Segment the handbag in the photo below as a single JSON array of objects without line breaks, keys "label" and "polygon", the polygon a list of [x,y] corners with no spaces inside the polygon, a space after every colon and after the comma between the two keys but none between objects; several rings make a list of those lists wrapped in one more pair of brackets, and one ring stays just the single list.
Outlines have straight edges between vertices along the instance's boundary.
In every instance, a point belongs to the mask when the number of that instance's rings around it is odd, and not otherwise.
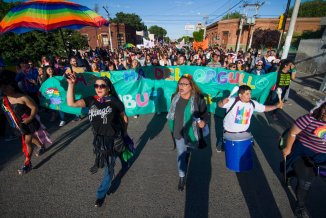
[{"label": "handbag", "polygon": [[122,136],[121,131],[118,136],[114,138],[114,143],[113,147],[114,151],[120,154],[121,153],[125,150],[126,146],[126,145]]}]

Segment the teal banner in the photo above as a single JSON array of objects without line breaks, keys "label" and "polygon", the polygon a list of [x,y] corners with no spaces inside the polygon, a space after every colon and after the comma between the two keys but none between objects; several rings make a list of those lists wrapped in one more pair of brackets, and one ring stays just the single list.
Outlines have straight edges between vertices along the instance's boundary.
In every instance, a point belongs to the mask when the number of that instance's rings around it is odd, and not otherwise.
[{"label": "teal banner", "polygon": [[[234,86],[245,84],[252,88],[252,98],[261,103],[265,102],[269,94],[271,88],[275,85],[278,73],[274,72],[259,76],[238,71],[230,71],[223,68],[216,68],[189,66],[156,67],[153,66],[149,67],[141,67],[134,70],[104,72],[98,73],[83,73],[77,74],[77,80],[75,88],[75,100],[96,94],[93,86],[97,77],[104,76],[110,78],[120,98],[124,104],[128,116],[158,112],[167,112],[170,105],[171,97],[177,87],[177,82],[183,74],[190,74],[205,96],[209,111],[216,114],[224,113],[222,109],[218,108],[217,102],[229,95]],[[67,106],[66,101],[66,92],[68,84],[65,78],[60,76],[56,76],[48,79],[43,83],[40,89],[41,94],[40,98],[42,106],[52,109],[62,111],[73,114],[83,114],[87,113],[87,109],[75,108]]]}]

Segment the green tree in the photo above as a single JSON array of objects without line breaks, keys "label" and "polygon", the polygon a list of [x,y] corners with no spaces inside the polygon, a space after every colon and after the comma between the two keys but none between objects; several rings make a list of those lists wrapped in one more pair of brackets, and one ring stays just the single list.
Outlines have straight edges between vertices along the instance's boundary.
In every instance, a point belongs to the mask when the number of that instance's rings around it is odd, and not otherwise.
[{"label": "green tree", "polygon": [[234,12],[230,14],[226,14],[228,15],[223,16],[221,20],[233,19],[240,18],[241,18],[241,14],[237,11]]},{"label": "green tree", "polygon": [[164,42],[169,43],[171,42],[171,39],[169,37],[165,36],[164,38]]},{"label": "green tree", "polygon": [[205,30],[201,29],[198,31],[194,31],[193,34],[193,39],[198,42],[200,42],[204,40],[204,31]]},{"label": "green tree", "polygon": [[185,43],[193,42],[194,40],[194,38],[189,36],[183,36],[180,38],[176,40],[179,42],[181,42],[184,38]]},{"label": "green tree", "polygon": [[[314,0],[310,1],[307,1],[302,3],[300,6],[298,14],[298,17],[322,17],[326,16],[326,1],[324,0]],[[289,17],[291,17],[293,10],[293,6],[289,11]]]},{"label": "green tree", "polygon": [[155,35],[155,38],[160,38],[161,40],[161,38],[166,36],[167,32],[165,29],[156,25],[152,26],[147,30],[150,32],[150,33]]},{"label": "green tree", "polygon": [[[36,62],[40,60],[42,55],[52,56],[52,57],[57,55],[62,56],[67,56],[63,42],[59,31],[55,30],[48,33],[43,32],[39,31],[33,31],[26,33],[18,35],[10,32],[2,35],[0,35],[0,56],[4,59],[6,63],[11,65],[16,63],[22,59],[29,59]],[[63,30],[63,34],[67,45],[70,50],[74,49],[78,50],[84,48],[88,45],[87,39],[80,34],[79,32],[70,30]],[[15,6],[20,3],[7,3],[0,0],[0,21],[8,13],[11,8]]]},{"label": "green tree", "polygon": [[280,35],[280,33],[278,30],[264,29],[266,30],[260,29],[256,29],[253,34],[253,39],[252,46],[253,48],[262,49],[267,48],[265,47],[275,48],[277,47]]},{"label": "green tree", "polygon": [[112,19],[112,22],[115,23],[123,23],[130,26],[135,28],[137,31],[146,30],[147,30],[147,26],[143,23],[141,18],[137,15],[133,13],[132,14],[120,12],[118,12],[117,14],[116,12],[116,17]]}]

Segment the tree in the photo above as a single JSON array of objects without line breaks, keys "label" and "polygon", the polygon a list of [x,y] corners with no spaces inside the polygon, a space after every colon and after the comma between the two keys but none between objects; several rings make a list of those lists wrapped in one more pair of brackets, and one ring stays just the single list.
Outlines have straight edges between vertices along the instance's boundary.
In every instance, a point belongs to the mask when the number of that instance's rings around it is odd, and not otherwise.
[{"label": "tree", "polygon": [[[298,17],[325,17],[326,15],[326,1],[324,0],[314,0],[310,1],[307,1],[302,3],[300,6],[298,14]],[[289,17],[291,17],[293,10],[293,6],[289,11]]]},{"label": "tree", "polygon": [[[68,56],[65,53],[65,48],[59,31],[58,30],[47,33],[39,31],[33,31],[26,33],[18,35],[13,33],[7,33],[0,36],[0,56],[4,59],[6,63],[14,64],[23,59],[29,59],[33,61],[37,61],[40,60],[42,55],[53,56]],[[71,49],[76,49],[76,50],[85,48],[88,44],[87,39],[80,34],[79,32],[70,30],[63,30],[64,37],[66,41],[67,46]],[[6,14],[11,8],[17,5],[17,3],[7,3],[0,0],[0,19],[1,21]]]},{"label": "tree", "polygon": [[152,34],[154,34],[156,38],[158,38],[162,39],[162,37],[165,37],[167,33],[167,31],[163,28],[156,25],[152,26],[147,30]]},{"label": "tree", "polygon": [[133,13],[132,14],[120,12],[118,12],[117,14],[116,12],[116,17],[113,19],[112,20],[113,23],[123,23],[130,26],[135,28],[137,31],[146,30],[147,30],[147,26],[143,23],[141,18],[137,15]]},{"label": "tree", "polygon": [[194,41],[194,38],[189,36],[183,36],[180,38],[176,40],[179,42],[181,42],[184,38],[185,43],[192,42]]},{"label": "tree", "polygon": [[266,30],[260,29],[256,29],[254,32],[252,46],[253,48],[262,49],[268,47],[276,48],[277,47],[280,35],[280,33],[278,30],[264,29]]},{"label": "tree", "polygon": [[193,33],[193,37],[195,41],[200,42],[204,40],[204,31],[205,30],[201,29],[198,31],[194,31]]},{"label": "tree", "polygon": [[170,38],[166,36],[165,38],[164,36],[164,42],[169,43],[171,42],[171,39]]},{"label": "tree", "polygon": [[233,19],[240,18],[241,18],[242,15],[237,11],[234,12],[230,14],[226,14],[228,15],[223,16],[221,20]]}]

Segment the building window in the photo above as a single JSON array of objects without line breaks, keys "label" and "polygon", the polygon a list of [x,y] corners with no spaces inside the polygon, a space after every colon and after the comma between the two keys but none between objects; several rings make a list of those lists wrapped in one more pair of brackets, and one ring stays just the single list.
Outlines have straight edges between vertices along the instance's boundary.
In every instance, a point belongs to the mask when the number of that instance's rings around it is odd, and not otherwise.
[{"label": "building window", "polygon": [[102,34],[102,40],[103,46],[108,46],[109,44],[109,40],[108,35],[104,34]]},{"label": "building window", "polygon": [[124,34],[119,33],[120,34],[117,34],[118,47],[119,46],[121,46],[125,43]]}]

